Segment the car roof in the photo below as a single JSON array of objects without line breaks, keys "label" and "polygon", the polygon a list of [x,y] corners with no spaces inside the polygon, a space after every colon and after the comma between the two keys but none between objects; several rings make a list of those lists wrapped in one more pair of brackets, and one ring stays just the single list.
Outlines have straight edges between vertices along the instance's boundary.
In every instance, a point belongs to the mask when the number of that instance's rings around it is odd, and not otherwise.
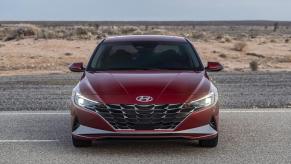
[{"label": "car roof", "polygon": [[125,35],[123,36],[115,36],[109,37],[104,40],[105,43],[109,43],[124,42],[144,41],[153,41],[175,42],[187,42],[185,38],[183,37],[174,36],[160,35]]}]

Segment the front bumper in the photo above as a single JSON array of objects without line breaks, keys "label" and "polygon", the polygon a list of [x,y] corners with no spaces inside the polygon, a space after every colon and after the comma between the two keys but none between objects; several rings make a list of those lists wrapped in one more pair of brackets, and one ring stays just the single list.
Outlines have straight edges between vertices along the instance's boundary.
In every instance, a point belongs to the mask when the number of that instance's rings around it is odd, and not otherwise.
[{"label": "front bumper", "polygon": [[[180,123],[175,129],[167,130],[160,129],[152,130],[138,130],[124,129],[120,130],[118,129],[114,129],[108,122],[95,112],[84,109],[72,104],[71,112],[72,118],[72,133],[73,137],[85,140],[93,140],[111,138],[172,138],[195,139],[210,139],[215,138],[218,134],[218,130],[219,110],[218,105],[215,105],[190,114],[187,118]],[[213,125],[211,125],[210,121],[215,121],[216,127],[217,128],[213,128]],[[78,126],[74,128],[74,123],[78,120]]]},{"label": "front bumper", "polygon": [[165,131],[161,130],[147,131],[124,130],[119,130],[114,132],[110,131],[92,128],[86,126],[80,125],[77,129],[72,132],[72,135],[77,138],[89,140],[103,139],[108,138],[174,138],[195,139],[208,139],[213,138],[217,136],[218,132],[209,125],[207,125],[195,128],[179,131]]}]

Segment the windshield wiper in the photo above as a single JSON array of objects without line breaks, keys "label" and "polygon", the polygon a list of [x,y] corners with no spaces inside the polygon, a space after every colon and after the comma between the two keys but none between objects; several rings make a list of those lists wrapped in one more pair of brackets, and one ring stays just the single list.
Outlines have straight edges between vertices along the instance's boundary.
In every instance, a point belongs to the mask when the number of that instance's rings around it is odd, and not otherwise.
[{"label": "windshield wiper", "polygon": [[150,68],[153,70],[193,70],[195,69],[187,68]]},{"label": "windshield wiper", "polygon": [[100,69],[96,69],[92,71],[113,71],[117,70],[115,71],[122,70],[186,70],[195,71],[195,69],[187,68],[164,68],[158,67],[154,68],[156,67],[150,68],[146,68],[140,67],[142,68],[112,68]]},{"label": "windshield wiper", "polygon": [[96,69],[93,71],[103,71],[118,70],[152,70],[149,68],[107,68],[105,69]]}]

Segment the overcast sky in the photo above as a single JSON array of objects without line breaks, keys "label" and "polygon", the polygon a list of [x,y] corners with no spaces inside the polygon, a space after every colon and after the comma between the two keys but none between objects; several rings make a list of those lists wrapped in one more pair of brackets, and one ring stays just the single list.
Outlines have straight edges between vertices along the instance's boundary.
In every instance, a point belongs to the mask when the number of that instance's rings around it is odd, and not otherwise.
[{"label": "overcast sky", "polygon": [[287,20],[291,21],[291,0],[0,0],[0,20],[97,20],[163,20]]}]

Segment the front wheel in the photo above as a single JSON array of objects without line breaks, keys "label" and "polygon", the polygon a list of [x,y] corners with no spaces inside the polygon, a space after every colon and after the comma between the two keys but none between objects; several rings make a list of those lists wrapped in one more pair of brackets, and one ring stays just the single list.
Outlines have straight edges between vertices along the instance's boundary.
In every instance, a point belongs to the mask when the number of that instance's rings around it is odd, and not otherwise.
[{"label": "front wheel", "polygon": [[88,147],[92,145],[92,141],[83,140],[77,139],[72,136],[72,142],[75,147]]},{"label": "front wheel", "polygon": [[204,147],[216,147],[218,143],[218,136],[215,137],[215,138],[208,140],[199,140],[199,146]]}]

